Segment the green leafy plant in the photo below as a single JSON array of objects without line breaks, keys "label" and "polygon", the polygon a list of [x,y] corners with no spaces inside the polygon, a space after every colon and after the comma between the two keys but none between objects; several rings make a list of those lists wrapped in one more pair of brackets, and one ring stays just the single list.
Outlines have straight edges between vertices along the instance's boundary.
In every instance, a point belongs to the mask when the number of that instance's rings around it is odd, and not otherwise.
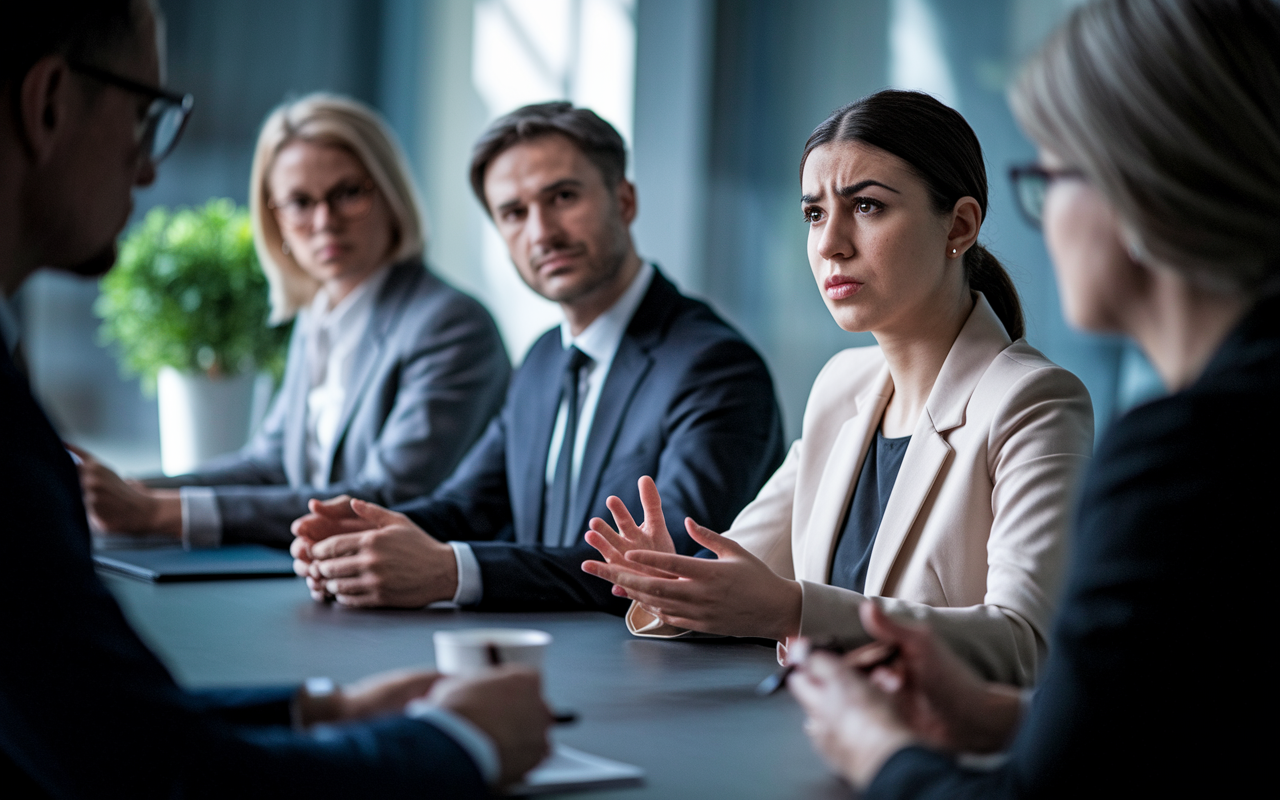
[{"label": "green leafy plant", "polygon": [[144,388],[153,392],[159,368],[166,366],[185,372],[204,372],[211,377],[230,376],[253,370],[267,370],[279,378],[283,368],[289,326],[268,327],[268,288],[254,250],[248,213],[228,199],[215,199],[198,208],[154,209],[123,238],[116,266],[102,280],[95,311],[104,321],[98,334],[102,344],[114,344],[119,351],[122,372],[142,376]]}]

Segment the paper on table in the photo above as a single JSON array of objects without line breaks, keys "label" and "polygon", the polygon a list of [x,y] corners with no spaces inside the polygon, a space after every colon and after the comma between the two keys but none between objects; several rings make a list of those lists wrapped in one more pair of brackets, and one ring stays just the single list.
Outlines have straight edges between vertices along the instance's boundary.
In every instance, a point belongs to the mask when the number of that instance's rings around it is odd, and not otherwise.
[{"label": "paper on table", "polygon": [[640,767],[597,756],[565,746],[556,744],[551,755],[528,774],[523,782],[508,789],[507,794],[515,796],[527,796],[551,793],[637,786],[643,783],[644,772]]}]

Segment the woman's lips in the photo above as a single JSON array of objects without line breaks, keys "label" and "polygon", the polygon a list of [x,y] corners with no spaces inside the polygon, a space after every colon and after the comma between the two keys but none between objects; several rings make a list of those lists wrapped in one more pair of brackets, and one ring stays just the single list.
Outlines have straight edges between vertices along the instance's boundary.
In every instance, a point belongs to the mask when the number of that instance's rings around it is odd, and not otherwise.
[{"label": "woman's lips", "polygon": [[834,275],[827,278],[824,284],[824,291],[828,298],[835,300],[845,299],[854,295],[863,287],[862,283],[846,276]]},{"label": "woman's lips", "polygon": [[316,256],[320,261],[325,263],[333,261],[341,257],[345,253],[348,248],[338,243],[332,243],[323,245],[316,249]]}]

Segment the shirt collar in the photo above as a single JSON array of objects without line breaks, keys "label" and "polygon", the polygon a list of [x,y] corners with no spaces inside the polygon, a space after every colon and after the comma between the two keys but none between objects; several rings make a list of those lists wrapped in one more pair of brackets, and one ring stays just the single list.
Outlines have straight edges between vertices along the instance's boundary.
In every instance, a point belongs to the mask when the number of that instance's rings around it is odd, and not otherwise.
[{"label": "shirt collar", "polygon": [[363,281],[350,292],[335,306],[329,308],[330,296],[324,288],[319,289],[309,308],[312,324],[332,329],[342,326],[346,320],[358,318],[361,310],[372,305],[390,272],[390,265],[384,265]]},{"label": "shirt collar", "polygon": [[611,361],[633,316],[648,290],[654,274],[653,265],[643,261],[633,280],[616,302],[575,337],[571,333],[568,321],[561,321],[561,331],[562,345],[566,348],[576,346],[599,365]]}]

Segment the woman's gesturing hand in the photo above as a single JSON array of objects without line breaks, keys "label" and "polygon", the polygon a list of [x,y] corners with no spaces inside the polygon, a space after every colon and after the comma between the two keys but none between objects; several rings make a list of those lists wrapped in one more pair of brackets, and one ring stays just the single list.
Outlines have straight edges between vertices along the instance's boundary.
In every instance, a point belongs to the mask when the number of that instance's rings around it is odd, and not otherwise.
[{"label": "woman's gesturing hand", "polygon": [[637,524],[621,499],[615,496],[608,497],[606,504],[613,516],[618,529],[616,530],[599,517],[591,519],[584,539],[600,553],[608,564],[624,565],[627,552],[645,550],[672,554],[676,552],[662,512],[661,499],[654,481],[648,476],[643,476],[638,481],[639,492],[644,518],[643,524]]},{"label": "woman's gesturing hand", "polygon": [[[782,642],[799,631],[801,596],[799,583],[778,576],[766,564],[734,542],[686,518],[686,529],[693,540],[716,554],[717,560],[676,555],[664,523],[660,523],[667,550],[632,546],[625,550],[615,547],[608,553],[603,545],[613,545],[595,524],[601,520],[594,520],[587,541],[605,554],[606,562],[585,561],[582,570],[615,583],[614,594],[637,601],[666,624],[721,635],[770,637]],[[646,525],[653,516],[646,500]],[[610,500],[620,527],[625,526]],[[630,535],[631,541],[641,541],[635,532]],[[651,494],[656,504],[655,488]]]}]

